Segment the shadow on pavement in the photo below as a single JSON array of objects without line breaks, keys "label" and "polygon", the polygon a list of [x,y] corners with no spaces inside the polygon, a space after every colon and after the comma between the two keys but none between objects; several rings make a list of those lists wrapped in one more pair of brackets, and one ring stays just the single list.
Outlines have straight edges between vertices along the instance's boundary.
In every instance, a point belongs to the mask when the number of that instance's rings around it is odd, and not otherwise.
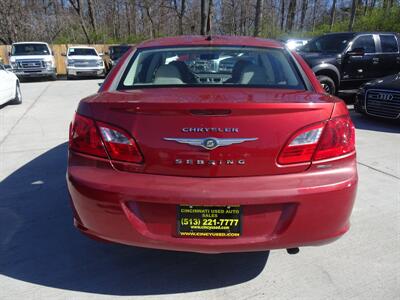
[{"label": "shadow on pavement", "polygon": [[255,278],[264,268],[268,259],[268,252],[210,255],[152,250],[121,245],[96,242],[85,237],[74,230],[65,181],[67,147],[65,143],[52,149],[23,166],[0,183],[0,274],[19,280],[50,287],[94,293],[117,295],[151,295],[197,291],[223,287],[238,284]]},{"label": "shadow on pavement", "polygon": [[376,131],[391,133],[400,133],[400,123],[397,119],[397,121],[375,118],[355,112],[352,108],[350,111],[350,115],[354,124],[357,129]]}]

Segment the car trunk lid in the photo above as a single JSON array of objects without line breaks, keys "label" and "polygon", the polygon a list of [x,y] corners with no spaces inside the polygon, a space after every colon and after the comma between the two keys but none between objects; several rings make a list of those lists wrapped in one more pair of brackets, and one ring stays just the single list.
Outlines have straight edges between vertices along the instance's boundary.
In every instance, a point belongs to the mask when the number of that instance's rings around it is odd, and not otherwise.
[{"label": "car trunk lid", "polygon": [[144,164],[131,164],[120,162],[112,162],[117,169],[155,174],[202,177],[224,177],[270,175],[301,172],[307,169],[310,163],[305,163],[283,166],[277,163],[278,155],[291,136],[300,129],[311,124],[329,119],[333,109],[335,98],[307,91],[279,90],[247,88],[152,88],[120,92],[105,92],[81,102],[78,112],[89,116],[97,120],[115,125],[130,133],[135,139],[144,157]]}]

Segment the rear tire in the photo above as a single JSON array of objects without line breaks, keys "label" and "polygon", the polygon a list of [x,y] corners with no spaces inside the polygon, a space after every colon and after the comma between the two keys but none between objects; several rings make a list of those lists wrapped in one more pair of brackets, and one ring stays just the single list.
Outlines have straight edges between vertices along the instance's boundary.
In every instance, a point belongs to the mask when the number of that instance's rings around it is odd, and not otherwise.
[{"label": "rear tire", "polygon": [[20,85],[18,81],[16,84],[15,98],[10,102],[10,104],[17,105],[18,105],[22,103],[22,96],[20,88]]},{"label": "rear tire", "polygon": [[317,78],[325,91],[326,92],[332,95],[335,95],[336,93],[337,92],[335,83],[333,79],[327,76],[321,75],[319,76],[317,76]]},{"label": "rear tire", "polygon": [[55,74],[51,75],[50,80],[52,81],[56,81],[57,80],[57,76],[58,75]]}]

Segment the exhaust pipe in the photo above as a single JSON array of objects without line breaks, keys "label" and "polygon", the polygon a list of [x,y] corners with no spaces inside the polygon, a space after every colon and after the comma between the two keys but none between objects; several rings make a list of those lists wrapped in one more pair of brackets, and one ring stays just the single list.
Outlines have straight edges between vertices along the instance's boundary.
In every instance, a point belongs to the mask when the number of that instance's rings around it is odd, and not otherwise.
[{"label": "exhaust pipe", "polygon": [[288,248],[286,249],[287,253],[291,255],[295,255],[295,254],[299,253],[300,249],[297,247],[295,248]]}]

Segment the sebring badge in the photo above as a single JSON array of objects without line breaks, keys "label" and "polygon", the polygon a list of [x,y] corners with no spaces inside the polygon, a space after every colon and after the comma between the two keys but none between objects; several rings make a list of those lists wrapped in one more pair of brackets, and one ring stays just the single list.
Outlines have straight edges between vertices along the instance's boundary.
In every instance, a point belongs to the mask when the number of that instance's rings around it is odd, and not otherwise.
[{"label": "sebring badge", "polygon": [[170,141],[174,141],[180,143],[201,147],[208,150],[212,150],[222,146],[227,146],[235,144],[238,144],[249,141],[254,141],[258,139],[259,138],[220,138],[209,137],[205,138],[164,138],[164,140]]}]

